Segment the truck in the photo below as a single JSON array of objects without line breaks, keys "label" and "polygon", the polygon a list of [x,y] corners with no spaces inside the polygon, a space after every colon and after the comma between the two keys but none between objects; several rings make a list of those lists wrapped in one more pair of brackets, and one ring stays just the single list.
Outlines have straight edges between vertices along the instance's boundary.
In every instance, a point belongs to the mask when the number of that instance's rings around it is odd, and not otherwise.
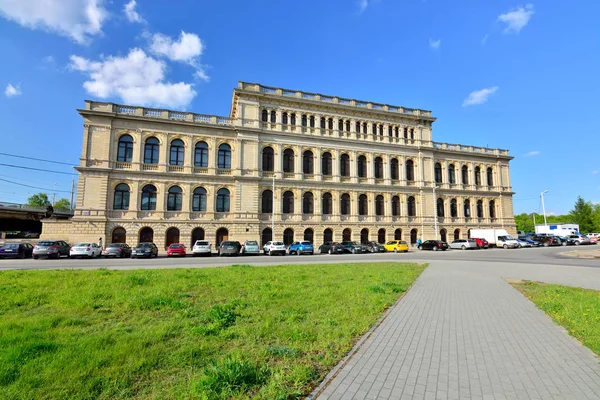
[{"label": "truck", "polygon": [[579,235],[579,224],[551,224],[547,225],[535,225],[535,234],[543,234],[555,236],[560,236]]},{"label": "truck", "polygon": [[487,240],[490,246],[502,247],[506,249],[507,248],[518,248],[519,244],[516,239],[509,235],[505,229],[470,229],[470,238],[482,238]]}]

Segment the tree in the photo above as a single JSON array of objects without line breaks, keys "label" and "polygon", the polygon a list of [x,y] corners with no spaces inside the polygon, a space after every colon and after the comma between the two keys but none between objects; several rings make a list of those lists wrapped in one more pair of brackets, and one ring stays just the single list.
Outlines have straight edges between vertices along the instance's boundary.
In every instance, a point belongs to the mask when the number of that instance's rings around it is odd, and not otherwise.
[{"label": "tree", "polygon": [[[532,232],[534,232],[533,217],[532,215],[524,213],[523,213],[519,215],[515,215],[515,222],[517,226],[517,231],[522,231],[527,233]],[[538,222],[539,215],[536,215],[536,222]]]},{"label": "tree", "polygon": [[591,202],[587,202],[579,195],[573,209],[569,214],[573,222],[579,224],[579,228],[580,232],[587,233],[594,231],[593,208]]},{"label": "tree", "polygon": [[46,193],[37,193],[39,194],[35,194],[28,198],[28,200],[27,205],[38,208],[44,208],[44,209],[51,205],[51,204]]},{"label": "tree", "polygon": [[70,210],[71,207],[70,202],[69,200],[65,198],[60,198],[54,205],[54,210]]}]

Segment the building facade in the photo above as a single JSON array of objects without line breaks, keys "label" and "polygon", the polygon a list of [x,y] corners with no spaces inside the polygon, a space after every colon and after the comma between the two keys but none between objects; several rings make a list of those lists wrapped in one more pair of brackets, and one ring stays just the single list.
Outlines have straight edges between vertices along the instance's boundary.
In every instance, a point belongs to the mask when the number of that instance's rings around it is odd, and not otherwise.
[{"label": "building facade", "polygon": [[104,243],[125,241],[131,245],[144,241],[153,241],[161,248],[178,241],[189,247],[197,239],[206,239],[216,245],[226,238],[233,240],[309,240],[316,244],[331,240],[380,241],[401,239],[414,243],[418,238],[450,240],[467,237],[470,228],[504,228],[516,234],[508,163],[512,158],[506,150],[433,142],[432,125],[435,120],[430,111],[414,109],[239,82],[233,93],[230,117],[223,117],[90,101],[78,111],[85,121],[74,216],[70,221],[45,220],[42,236],[76,241],[104,239]]}]

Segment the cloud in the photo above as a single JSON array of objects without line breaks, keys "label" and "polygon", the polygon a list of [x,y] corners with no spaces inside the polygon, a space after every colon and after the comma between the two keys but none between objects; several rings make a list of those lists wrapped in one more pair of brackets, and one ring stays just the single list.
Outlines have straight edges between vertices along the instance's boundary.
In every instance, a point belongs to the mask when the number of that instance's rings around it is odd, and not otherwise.
[{"label": "cloud", "polygon": [[489,37],[489,34],[487,34],[482,38],[481,42],[482,46],[485,46],[487,41]]},{"label": "cloud", "polygon": [[6,88],[4,93],[6,97],[11,97],[20,96],[22,93],[20,87],[20,85],[14,86],[13,85],[9,83]]},{"label": "cloud", "polygon": [[525,156],[527,157],[531,157],[536,156],[540,154],[540,151],[535,150],[533,151],[528,152]]},{"label": "cloud", "polygon": [[525,7],[521,6],[509,12],[502,14],[498,17],[498,21],[505,23],[506,24],[505,28],[502,33],[509,34],[513,33],[518,34],[522,28],[526,26],[535,12],[532,4],[527,4]]},{"label": "cloud", "polygon": [[129,2],[125,4],[124,8],[124,12],[129,22],[136,23],[144,23],[146,22],[135,9],[136,7],[136,0],[130,0]]},{"label": "cloud", "polygon": [[103,5],[105,0],[0,0],[0,16],[14,21],[22,26],[33,29],[41,29],[55,32],[63,36],[69,37],[79,44],[85,44],[94,36],[102,33],[102,26],[108,15]]},{"label": "cloud", "polygon": [[125,103],[138,105],[163,106],[174,108],[187,106],[196,95],[191,84],[182,82],[172,83],[166,81],[165,73],[167,68],[166,62],[150,57],[142,50],[138,48],[130,49],[128,56],[122,57],[110,56],[101,61],[92,61],[76,55],[70,57],[70,68],[88,75],[89,79],[83,83],[84,89],[90,94],[103,99],[115,96]]},{"label": "cloud", "polygon": [[429,41],[429,47],[435,50],[439,49],[439,48],[441,44],[441,39],[439,39],[436,41],[435,41],[430,38]]},{"label": "cloud", "polygon": [[591,172],[593,173],[592,174],[596,175],[597,174],[600,172],[600,170],[595,170]]},{"label": "cloud", "polygon": [[204,50],[204,45],[201,39],[195,34],[181,31],[179,39],[175,40],[168,36],[158,33],[155,34],[150,37],[150,51],[155,55],[168,58],[169,60],[186,63],[197,69],[195,76],[200,79],[206,81],[210,79],[204,70],[204,66],[200,64],[199,60]]},{"label": "cloud", "polygon": [[369,4],[369,0],[359,0],[357,1],[358,9],[358,13],[361,14],[365,11]]},{"label": "cloud", "polygon": [[480,90],[471,92],[468,96],[463,102],[462,106],[465,107],[473,105],[478,105],[487,102],[488,98],[498,90],[498,85],[493,87],[485,88]]}]

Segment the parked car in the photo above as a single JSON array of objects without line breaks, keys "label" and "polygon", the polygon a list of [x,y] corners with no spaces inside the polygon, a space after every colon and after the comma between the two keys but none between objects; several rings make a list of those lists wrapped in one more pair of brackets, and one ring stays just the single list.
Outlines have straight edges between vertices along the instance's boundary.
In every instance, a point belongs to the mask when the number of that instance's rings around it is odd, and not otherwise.
[{"label": "parked car", "polygon": [[533,247],[539,247],[543,245],[539,242],[532,239],[528,237],[524,237],[526,238],[520,238],[520,240],[530,243],[532,246]]},{"label": "parked car", "polygon": [[158,248],[154,243],[150,242],[141,242],[132,250],[131,254],[131,258],[145,257],[149,258],[158,256]]},{"label": "parked car", "polygon": [[286,247],[284,243],[280,241],[269,241],[263,246],[263,250],[266,255],[277,255],[275,254],[285,255],[286,253]]},{"label": "parked car", "polygon": [[33,251],[33,246],[28,243],[8,243],[0,247],[0,258],[19,258],[23,259],[32,257]]},{"label": "parked car", "polygon": [[590,244],[597,244],[598,241],[598,237],[594,236],[587,235],[590,241]]},{"label": "parked car", "polygon": [[121,258],[126,257],[130,257],[132,250],[130,246],[125,243],[112,243],[106,245],[105,249],[103,250],[102,254],[105,258],[112,257],[117,257]]},{"label": "parked car", "polygon": [[581,235],[569,235],[568,237],[571,239],[573,239],[575,245],[586,245],[591,244],[590,240],[587,236]]},{"label": "parked car", "polygon": [[471,249],[476,249],[480,248],[477,243],[476,239],[458,239],[451,242],[451,243],[449,247],[452,249],[460,249],[464,250]]},{"label": "parked car", "polygon": [[248,255],[252,254],[259,255],[260,253],[260,249],[259,245],[257,241],[245,241],[243,245],[242,246],[241,252]]},{"label": "parked car", "polygon": [[237,256],[240,252],[241,247],[241,243],[237,241],[222,241],[218,249],[218,252],[219,256],[230,255]]},{"label": "parked car", "polygon": [[58,258],[62,255],[69,256],[70,250],[70,245],[64,241],[58,240],[45,240],[39,242],[34,246],[33,251],[33,258],[38,259],[41,257]]},{"label": "parked car", "polygon": [[93,258],[100,257],[102,253],[102,248],[95,243],[87,242],[81,242],[77,243],[70,248],[69,255],[71,258],[84,257],[89,258]]},{"label": "parked car", "polygon": [[384,245],[380,243],[373,241],[372,241],[362,244],[363,250],[368,252],[375,253],[381,253],[386,251]]},{"label": "parked car", "polygon": [[177,256],[179,257],[183,256],[184,257],[187,255],[186,246],[180,243],[172,243],[167,249],[167,257]]},{"label": "parked car", "polygon": [[474,238],[472,239],[476,241],[476,244],[479,249],[485,249],[489,248],[489,243],[486,239],[482,238]]},{"label": "parked car", "polygon": [[409,248],[408,244],[406,241],[398,240],[391,240],[393,241],[389,241],[384,245],[384,249],[387,251],[398,253],[396,252],[408,252]]},{"label": "parked car", "polygon": [[341,244],[344,252],[348,252],[353,254],[362,253],[363,249],[361,245],[358,242],[354,241],[342,241]]},{"label": "parked car", "polygon": [[205,240],[197,240],[194,244],[192,249],[193,255],[194,256],[202,255],[203,256],[208,256],[210,257],[212,253],[212,246],[210,242]]},{"label": "parked car", "polygon": [[288,254],[292,255],[293,254],[299,255],[304,254],[308,254],[313,255],[314,253],[314,248],[312,244],[308,241],[304,241],[300,242],[296,241],[291,244],[288,249]]},{"label": "parked car", "polygon": [[558,236],[542,235],[534,235],[530,237],[532,239],[539,242],[545,247],[552,246],[556,246],[563,245],[563,240],[561,240]]},{"label": "parked car", "polygon": [[532,243],[523,239],[517,239],[518,245],[519,243],[519,248],[522,248],[533,247]]},{"label": "parked car", "polygon": [[561,245],[564,246],[571,245],[575,245],[575,240],[571,238],[568,236],[558,236],[558,237],[561,241]]},{"label": "parked car", "polygon": [[422,242],[418,247],[419,250],[431,250],[436,251],[440,250],[444,251],[448,249],[448,245],[447,243],[440,240],[429,240]]},{"label": "parked car", "polygon": [[321,254],[327,253],[328,254],[338,254],[343,253],[343,246],[339,243],[331,241],[327,241],[322,244],[318,249],[318,253]]}]

